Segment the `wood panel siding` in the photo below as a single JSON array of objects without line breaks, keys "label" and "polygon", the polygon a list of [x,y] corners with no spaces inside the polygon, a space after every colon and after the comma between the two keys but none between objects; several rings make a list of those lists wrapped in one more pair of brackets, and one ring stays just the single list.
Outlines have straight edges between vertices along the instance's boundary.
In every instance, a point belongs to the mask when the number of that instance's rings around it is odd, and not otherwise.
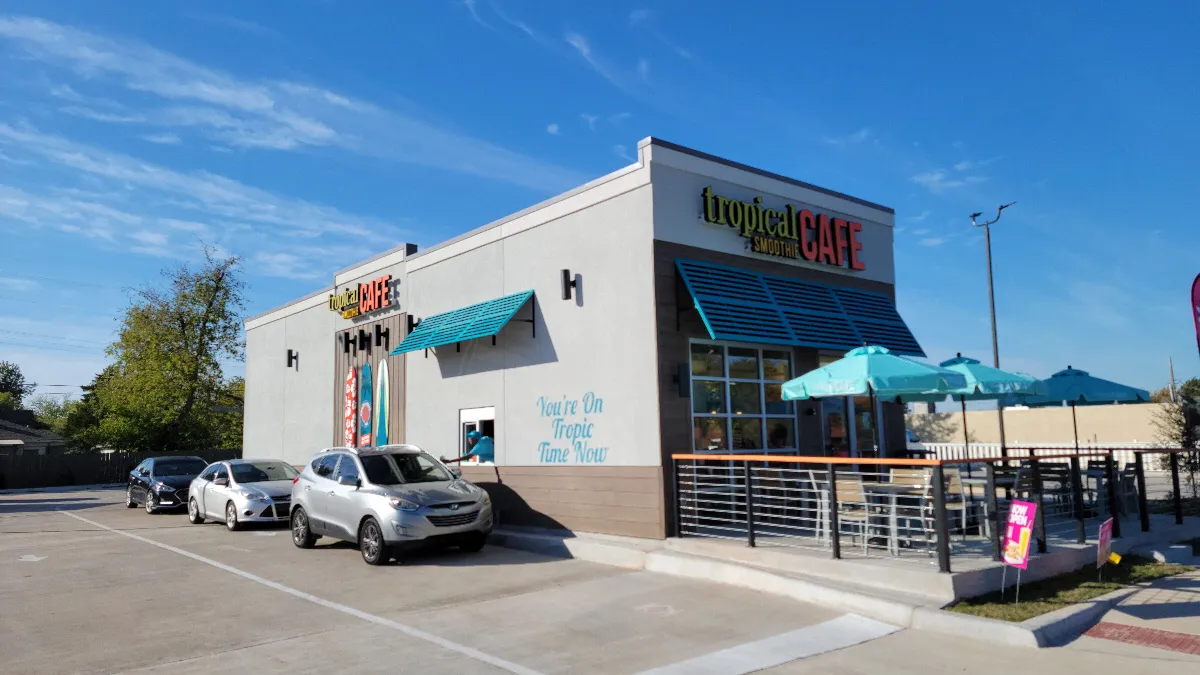
[{"label": "wood panel siding", "polygon": [[[711,339],[676,270],[676,260],[681,258],[735,267],[761,273],[789,277],[811,282],[883,293],[894,300],[894,289],[892,285],[839,274],[830,273],[790,264],[741,256],[656,240],[654,244],[654,285],[656,305],[660,426],[663,469],[662,489],[666,505],[674,502],[671,454],[693,451],[693,434],[689,396],[680,396],[678,379],[680,366],[689,367],[689,339]],[[801,402],[797,407],[797,435],[802,454],[823,447],[819,405]],[[817,349],[799,348],[792,349],[794,373],[799,374],[817,367]],[[889,446],[897,430],[903,448],[903,412],[899,409],[899,418],[894,411],[887,415]],[[667,533],[673,532],[672,510],[667,508]],[[805,414],[815,408],[817,415]]]},{"label": "wood panel siding", "polygon": [[[350,367],[355,368],[361,378],[361,367],[370,362],[373,378],[377,378],[378,361],[387,359],[389,382],[388,434],[390,443],[404,443],[406,426],[405,414],[405,377],[406,355],[387,356],[405,337],[407,313],[398,313],[373,322],[366,322],[335,332],[331,337],[332,347],[335,351],[335,360],[333,390],[335,423],[333,437],[330,441],[335,446],[343,446],[344,396],[345,379]],[[356,337],[360,329],[372,336],[369,348],[361,349],[353,345],[347,354],[344,349],[343,336],[348,334]],[[374,333],[376,324],[389,332],[378,347],[374,343]],[[373,379],[373,387],[377,385],[377,379]],[[361,379],[357,386],[361,388]]]},{"label": "wood panel siding", "polygon": [[661,539],[665,536],[664,499],[661,467],[503,466],[468,466],[463,466],[464,477],[488,490],[498,511],[500,524]]}]

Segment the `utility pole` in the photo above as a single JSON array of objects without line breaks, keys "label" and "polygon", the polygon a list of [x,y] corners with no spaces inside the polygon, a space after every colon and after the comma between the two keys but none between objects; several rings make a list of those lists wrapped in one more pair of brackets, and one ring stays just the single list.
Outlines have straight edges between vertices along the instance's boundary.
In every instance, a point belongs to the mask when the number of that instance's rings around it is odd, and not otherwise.
[{"label": "utility pole", "polygon": [[1169,390],[1170,398],[1172,403],[1177,402],[1177,396],[1176,381],[1173,369],[1173,358],[1169,356],[1170,387]]},{"label": "utility pole", "polygon": [[[992,220],[981,223],[977,222],[977,218],[983,214],[979,212],[971,214],[972,225],[983,228],[985,232],[986,253],[991,324],[994,368],[1000,369],[1000,363],[996,320],[990,234],[990,226],[996,223],[1001,217],[1003,211],[1017,202],[1012,202],[998,207],[996,215]],[[999,437],[1002,457],[1007,455],[1003,413],[1003,404],[998,401],[997,406]]]}]

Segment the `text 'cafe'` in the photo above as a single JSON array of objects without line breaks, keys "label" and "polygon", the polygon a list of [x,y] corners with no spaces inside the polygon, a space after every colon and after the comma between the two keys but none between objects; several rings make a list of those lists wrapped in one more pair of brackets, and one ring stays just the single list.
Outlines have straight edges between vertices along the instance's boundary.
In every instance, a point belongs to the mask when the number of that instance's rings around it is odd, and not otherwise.
[{"label": "text 'cafe'", "polygon": [[685,452],[873,456],[883,447],[904,448],[903,410],[894,404],[855,397],[796,402],[782,400],[781,384],[869,342],[901,354],[924,355],[895,306],[892,210],[868,201],[657,139],[640,142],[637,163],[424,250],[404,243],[335,272],[328,286],[247,320],[245,456],[278,457],[300,466],[322,447],[412,442],[436,456],[457,457],[467,450],[467,434],[475,430],[494,439],[495,462],[464,464],[465,475],[490,490],[506,523],[657,538],[671,531],[671,454]]}]

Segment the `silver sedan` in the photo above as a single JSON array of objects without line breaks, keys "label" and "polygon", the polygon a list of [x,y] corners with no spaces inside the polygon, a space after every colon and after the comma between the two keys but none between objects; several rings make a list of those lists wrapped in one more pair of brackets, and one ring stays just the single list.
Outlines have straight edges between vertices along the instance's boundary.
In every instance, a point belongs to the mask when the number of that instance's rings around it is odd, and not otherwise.
[{"label": "silver sedan", "polygon": [[298,473],[293,467],[280,460],[235,459],[211,464],[191,482],[188,493],[188,513],[191,524],[202,524],[208,518],[224,521],[229,530],[236,531],[247,523],[286,522],[289,518],[292,485]]}]

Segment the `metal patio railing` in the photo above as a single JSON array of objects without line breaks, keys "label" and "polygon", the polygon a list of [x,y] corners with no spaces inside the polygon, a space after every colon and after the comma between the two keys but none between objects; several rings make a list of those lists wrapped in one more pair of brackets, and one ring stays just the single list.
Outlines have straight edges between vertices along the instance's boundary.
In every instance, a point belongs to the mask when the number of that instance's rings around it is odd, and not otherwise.
[{"label": "metal patio railing", "polygon": [[1028,456],[951,459],[891,459],[725,454],[673,454],[675,535],[745,540],[749,546],[785,546],[826,552],[833,557],[884,557],[904,561],[935,561],[941,572],[951,572],[953,557],[1000,558],[1001,532],[1011,502],[1018,499],[1039,504],[1034,533],[1037,553],[1045,553],[1050,545],[1086,543],[1104,519],[1114,518],[1114,537],[1120,537],[1121,522],[1148,532],[1153,520],[1200,515],[1200,455],[1188,449],[1155,448],[1134,451],[1132,462],[1120,467],[1114,456],[1118,449],[1093,449],[1076,453],[1032,448]]}]

